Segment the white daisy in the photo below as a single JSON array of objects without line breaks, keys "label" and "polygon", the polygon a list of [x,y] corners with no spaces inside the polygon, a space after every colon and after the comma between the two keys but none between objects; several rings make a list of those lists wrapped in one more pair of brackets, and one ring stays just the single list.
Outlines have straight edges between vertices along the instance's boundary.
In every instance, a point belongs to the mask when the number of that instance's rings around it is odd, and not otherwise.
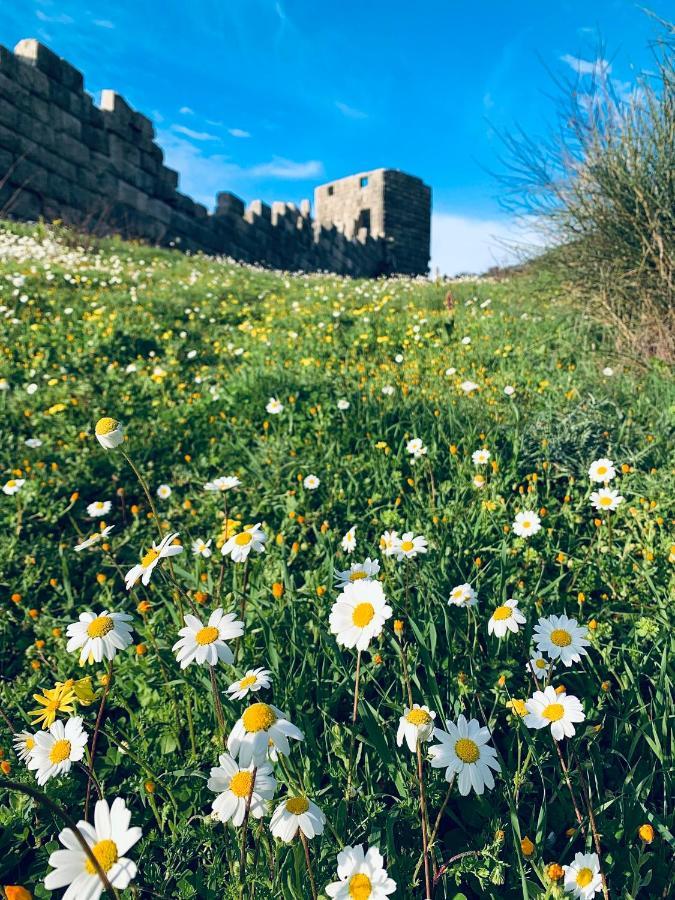
[{"label": "white daisy", "polygon": [[42,446],[43,443],[41,439],[32,437],[25,440],[24,442],[26,446],[32,449],[36,449]]},{"label": "white daisy", "polygon": [[504,390],[504,394],[507,396],[511,396],[515,393],[515,389],[516,388],[511,385],[506,385],[503,390]]},{"label": "white daisy", "polygon": [[427,454],[427,449],[420,438],[413,438],[406,443],[406,451],[415,459]]},{"label": "white daisy", "polygon": [[590,501],[594,508],[600,511],[611,511],[616,510],[619,505],[624,501],[624,497],[620,495],[617,490],[613,490],[606,488],[602,488],[591,493],[590,497]]},{"label": "white daisy", "polygon": [[319,487],[320,483],[320,479],[316,475],[310,474],[305,477],[303,482],[303,486],[308,490],[315,490]]},{"label": "white daisy", "polygon": [[462,607],[474,607],[477,603],[477,596],[475,591],[470,584],[466,583],[457,586],[452,589],[449,596],[448,605],[454,605]]},{"label": "white daisy", "polygon": [[289,738],[303,740],[304,736],[300,729],[293,725],[278,708],[269,704],[257,702],[248,706],[234,726],[228,738],[227,747],[231,755],[239,760],[241,766],[264,764],[271,742],[276,751],[287,756],[290,752]]},{"label": "white daisy", "polygon": [[208,789],[218,794],[212,805],[212,809],[218,820],[224,823],[231,821],[236,828],[242,824],[246,813],[246,808],[250,796],[250,813],[254,818],[261,819],[265,812],[265,802],[273,797],[276,789],[276,781],[272,774],[272,767],[266,763],[261,763],[257,768],[252,765],[242,768],[227,752],[219,755],[219,766],[211,768],[210,777],[207,783]]},{"label": "white daisy", "polygon": [[223,546],[221,552],[223,556],[229,555],[234,563],[239,563],[245,562],[252,550],[258,553],[264,552],[267,535],[261,527],[261,523],[255,523],[257,524],[245,526],[242,531],[235,534],[230,537]]},{"label": "white daisy", "polygon": [[366,650],[372,639],[381,633],[384,623],[392,614],[392,608],[386,604],[386,599],[381,583],[377,581],[366,581],[362,580],[346,584],[332,608],[329,619],[331,632],[336,635],[337,643],[348,648],[355,647],[358,651]]},{"label": "white daisy", "polygon": [[575,733],[574,723],[584,722],[585,715],[580,701],[574,696],[568,695],[564,692],[557,693],[554,687],[549,685],[542,691],[536,691],[530,699],[525,702],[528,713],[523,720],[527,727],[535,729],[542,729],[550,726],[553,738],[557,741],[561,740],[565,737],[572,737]]},{"label": "white daisy", "polygon": [[547,618],[541,617],[534,629],[533,640],[540,652],[546,653],[551,660],[559,659],[567,668],[574,662],[579,662],[582,655],[587,655],[586,647],[590,645],[585,627],[579,626],[577,620],[573,618],[568,618],[564,613],[559,616],[552,615]]},{"label": "white daisy", "polygon": [[345,399],[339,399],[337,402],[337,408],[342,411],[345,411],[350,408],[350,402]]},{"label": "white daisy", "polygon": [[414,704],[412,708],[405,707],[404,714],[400,717],[396,740],[397,746],[402,746],[404,738],[411,753],[416,751],[418,742],[428,741],[432,736],[434,728],[434,721],[436,714],[427,707]]},{"label": "white daisy", "polygon": [[517,514],[512,525],[514,533],[520,537],[527,538],[537,533],[541,528],[541,521],[539,515],[532,511],[522,511]]},{"label": "white daisy", "polygon": [[283,404],[275,397],[271,397],[268,402],[266,406],[266,410],[269,414],[274,415],[280,414],[284,408]]},{"label": "white daisy", "polygon": [[353,563],[348,570],[341,571],[335,570],[335,576],[337,583],[341,585],[361,580],[371,580],[375,578],[381,569],[377,559],[372,559],[368,557],[363,563]]},{"label": "white daisy", "polygon": [[351,554],[354,550],[356,546],[356,541],[355,534],[357,526],[352,526],[343,537],[341,541],[341,546],[344,552]]},{"label": "white daisy", "polygon": [[476,466],[481,465],[486,465],[489,460],[491,455],[489,450],[485,449],[478,449],[472,453],[472,461]]},{"label": "white daisy", "polygon": [[616,470],[613,461],[607,458],[600,458],[592,463],[588,471],[588,475],[590,480],[597,483],[607,483],[616,477]]},{"label": "white daisy", "polygon": [[74,547],[75,552],[79,552],[94,545],[102,540],[109,535],[114,528],[114,524],[106,527],[104,529],[91,535],[83,541],[78,544]]},{"label": "white daisy", "polygon": [[129,590],[141,579],[143,585],[148,586],[153,570],[162,558],[168,558],[183,552],[183,547],[179,544],[173,544],[174,540],[179,537],[178,533],[170,533],[164,537],[158,546],[153,542],[150,550],[142,557],[141,562],[130,569],[125,576],[126,589]]},{"label": "white daisy", "polygon": [[170,486],[166,484],[161,484],[157,489],[156,493],[159,498],[165,500],[169,498],[172,494],[172,490]]},{"label": "white daisy", "polygon": [[326,886],[325,893],[336,900],[384,900],[396,890],[396,882],[388,876],[382,856],[377,847],[369,847],[366,852],[361,844],[354,847],[348,845],[337,855],[337,873],[339,880]]},{"label": "white daisy", "polygon": [[27,765],[30,770],[36,770],[36,777],[38,785],[43,786],[50,778],[70,772],[72,762],[80,761],[83,757],[87,741],[87,733],[82,729],[82,717],[74,717],[67,720],[65,724],[59,720],[54,721],[48,731],[40,731],[34,735],[35,745],[27,759]]},{"label": "white daisy", "polygon": [[216,666],[220,659],[227,664],[233,664],[234,656],[226,641],[242,636],[244,632],[244,623],[236,619],[236,613],[225,614],[220,606],[212,612],[206,625],[193,615],[184,614],[185,627],[179,631],[179,639],[172,648],[183,670],[193,661],[200,665]]},{"label": "white daisy", "polygon": [[215,479],[204,484],[204,490],[211,492],[225,492],[237,488],[241,483],[239,479],[235,476],[223,476]]},{"label": "white daisy", "polygon": [[433,734],[440,743],[429,747],[432,768],[446,768],[445,777],[447,781],[451,781],[453,775],[458,775],[458,784],[461,796],[467,796],[472,787],[479,796],[486,788],[491,789],[495,786],[492,771],[500,772],[500,766],[494,748],[487,744],[491,737],[489,728],[480,726],[477,720],[471,719],[468,723],[464,715],[460,714],[456,724],[450,721],[446,722],[446,731],[436,728]]},{"label": "white daisy", "polygon": [[386,385],[384,386],[383,386],[381,391],[383,395],[388,396],[389,396],[393,395],[395,388],[391,385]]},{"label": "white daisy", "polygon": [[90,517],[99,517],[108,514],[112,506],[111,501],[95,501],[87,506],[87,512]]},{"label": "white daisy", "polygon": [[270,829],[273,835],[286,843],[290,843],[294,838],[299,830],[309,840],[322,833],[326,822],[326,817],[317,805],[307,797],[301,795],[291,797],[277,806],[272,815],[270,822]]},{"label": "white daisy", "polygon": [[212,538],[205,542],[203,539],[195,539],[192,543],[192,553],[196,556],[200,556],[204,558],[209,558],[212,554],[211,548]]},{"label": "white daisy", "polygon": [[399,538],[398,533],[394,530],[390,531],[384,531],[379,540],[379,547],[387,557],[394,555],[399,542]]},{"label": "white daisy", "polygon": [[428,547],[426,539],[422,536],[414,536],[412,531],[402,534],[396,548],[396,556],[398,561],[408,558],[414,558],[419,554],[423,554],[427,553]]},{"label": "white daisy", "polygon": [[2,488],[3,492],[7,495],[13,495],[19,492],[22,487],[25,483],[25,479],[19,478],[12,478],[5,483]]},{"label": "white daisy", "polygon": [[484,488],[486,484],[486,480],[484,476],[480,474],[476,473],[473,477],[472,481],[474,488],[480,489]]},{"label": "white daisy", "polygon": [[533,674],[536,680],[541,680],[547,677],[548,673],[553,671],[554,667],[543,655],[541,652],[538,651],[533,654],[525,667],[529,674]]},{"label": "white daisy", "polygon": [[613,368],[608,366],[603,368],[602,373],[605,377],[609,377],[613,376],[614,372]]},{"label": "white daisy", "polygon": [[518,610],[518,600],[510,599],[504,604],[497,607],[493,612],[488,624],[488,633],[493,634],[497,637],[502,638],[509,632],[517,633],[521,624],[525,624],[527,618]]},{"label": "white daisy", "polygon": [[14,749],[21,761],[25,761],[28,760],[36,745],[35,734],[25,731],[17,732],[13,737],[13,741]]},{"label": "white daisy", "polygon": [[119,446],[124,439],[124,433],[121,423],[109,417],[105,417],[98,420],[95,427],[95,435],[100,444],[107,450],[113,449]]},{"label": "white daisy", "polygon": [[[124,856],[140,839],[143,833],[139,827],[129,828],[131,814],[121,798],[116,798],[110,808],[105,800],[97,801],[94,814],[94,826],[83,820],[79,821],[77,825],[112,886],[122,892],[136,875],[137,869],[135,863]],[[45,889],[52,891],[70,885],[61,900],[98,900],[104,889],[103,882],[79,843],[71,829],[64,829],[58,836],[65,849],[52,852],[48,862],[55,869],[45,877]]]},{"label": "white daisy", "polygon": [[79,665],[98,663],[105,659],[112,660],[119,650],[123,650],[132,644],[132,631],[128,624],[132,619],[131,615],[104,610],[99,616],[89,611],[80,614],[78,622],[68,625],[67,632],[69,639],[66,647],[67,653],[80,649]]},{"label": "white daisy", "polygon": [[573,897],[579,900],[592,900],[595,894],[602,891],[603,887],[602,876],[600,872],[599,858],[596,853],[584,854],[577,852],[572,864],[563,866],[564,878],[564,888],[566,892],[571,893]]},{"label": "white daisy", "polygon": [[254,669],[248,670],[242,678],[232,683],[227,689],[227,693],[235,700],[241,699],[246,696],[249,692],[257,692],[262,689],[267,689],[270,685],[270,670],[260,667]]},{"label": "white daisy", "polygon": [[469,394],[478,389],[479,385],[469,380],[466,380],[460,384],[460,389],[466,393],[464,394]]}]

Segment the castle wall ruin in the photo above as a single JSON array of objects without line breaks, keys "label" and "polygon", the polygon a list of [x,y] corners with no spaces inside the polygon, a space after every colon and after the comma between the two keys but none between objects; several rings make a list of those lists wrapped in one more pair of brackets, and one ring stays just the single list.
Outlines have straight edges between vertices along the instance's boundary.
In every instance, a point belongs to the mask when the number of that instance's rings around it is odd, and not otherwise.
[{"label": "castle wall ruin", "polygon": [[178,190],[178,172],[166,166],[151,120],[132,109],[118,93],[104,89],[99,107],[84,89],[83,76],[78,70],[34,39],[20,40],[13,53],[0,45],[0,216],[31,221],[57,219],[97,234],[115,233],[160,245],[229,256],[239,260],[289,270],[328,271],[362,277],[401,272],[426,275],[429,261],[430,189],[418,179],[396,170],[380,169],[318,187],[315,193],[317,220],[312,220],[309,201],[268,205],[257,199],[248,205],[230,192],[218,193],[213,213]]}]

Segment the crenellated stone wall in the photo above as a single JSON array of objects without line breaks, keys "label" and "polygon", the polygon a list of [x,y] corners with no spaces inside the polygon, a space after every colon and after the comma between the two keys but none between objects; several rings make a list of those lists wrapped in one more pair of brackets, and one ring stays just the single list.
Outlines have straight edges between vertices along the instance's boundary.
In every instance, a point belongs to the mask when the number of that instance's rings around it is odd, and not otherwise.
[{"label": "crenellated stone wall", "polygon": [[[82,73],[34,39],[20,40],[13,53],[0,45],[0,216],[25,220],[59,220],[98,234],[117,233],[157,244],[226,255],[242,260],[290,270],[321,270],[366,277],[398,271],[419,274],[427,273],[429,252],[430,189],[418,179],[390,169],[367,174],[390,186],[381,195],[382,206],[367,227],[346,227],[343,218],[324,215],[315,223],[311,217],[309,200],[301,204],[252,202],[248,207],[232,193],[219,193],[213,214],[178,190],[179,174],[166,165],[150,119],[132,109],[118,93],[104,89],[99,107],[85,90]],[[321,194],[331,186],[321,186],[316,192],[317,205]]]}]

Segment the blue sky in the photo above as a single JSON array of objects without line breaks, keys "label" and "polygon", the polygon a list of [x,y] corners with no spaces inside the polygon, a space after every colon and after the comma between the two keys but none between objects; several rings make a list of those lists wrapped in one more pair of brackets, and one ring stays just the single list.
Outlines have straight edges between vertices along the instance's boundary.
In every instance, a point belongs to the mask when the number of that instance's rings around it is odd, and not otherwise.
[{"label": "blue sky", "polygon": [[[115,3],[74,0],[11,0],[0,7],[0,43],[11,48],[22,37],[37,37],[84,72],[86,88],[95,95],[105,87],[118,91],[133,106],[153,119],[169,164],[180,170],[180,189],[212,208],[216,191],[229,189],[246,199],[296,200],[311,196],[315,184],[355,172],[383,166],[399,168],[421,177],[434,188],[433,261],[444,271],[477,270],[504,256],[497,239],[511,232],[512,223],[499,207],[499,186],[490,172],[499,167],[499,131],[519,126],[541,132],[552,113],[550,74],[573,75],[596,62],[600,38],[617,87],[627,91],[652,60],[647,44],[657,29],[636,3],[621,0],[535,2],[367,0],[119,0]],[[670,1],[649,0],[650,9],[667,18]]]}]

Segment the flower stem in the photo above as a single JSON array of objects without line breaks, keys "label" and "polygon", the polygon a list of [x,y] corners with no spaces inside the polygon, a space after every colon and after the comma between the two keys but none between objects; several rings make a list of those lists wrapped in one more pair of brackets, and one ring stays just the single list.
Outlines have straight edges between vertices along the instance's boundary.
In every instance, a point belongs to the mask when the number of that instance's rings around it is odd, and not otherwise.
[{"label": "flower stem", "polygon": [[219,732],[222,739],[226,750],[225,726],[223,709],[215,672],[215,666],[209,666],[209,670],[214,702],[214,708]]},{"label": "flower stem", "polygon": [[119,900],[119,894],[111,884],[105,872],[96,858],[74,819],[61,807],[40,790],[3,778],[0,778],[0,787],[26,794],[48,808],[59,816],[71,830],[94,869],[101,879],[107,892],[113,897]]},{"label": "flower stem", "polygon": [[310,858],[309,847],[307,839],[301,829],[299,829],[300,837],[304,850],[306,863],[310,884],[312,900],[316,900],[317,894]]},{"label": "flower stem", "polygon": [[606,878],[603,870],[602,863],[601,845],[593,811],[590,797],[578,759],[572,750],[575,759],[576,765],[579,775],[579,781],[583,798],[588,812],[590,826],[598,861],[602,883],[602,889],[605,900],[609,900],[609,895]]},{"label": "flower stem", "polygon": [[352,723],[356,723],[357,716],[359,693],[360,667],[361,667],[361,652],[360,649],[357,653],[357,658],[355,678],[354,696],[352,718]]},{"label": "flower stem", "polygon": [[250,810],[257,771],[255,766],[252,772],[251,784],[246,803],[244,818],[242,826],[239,875],[241,891],[241,896],[242,900],[244,896],[245,879],[246,852],[248,823],[250,815]]},{"label": "flower stem", "polygon": [[113,659],[111,659],[108,666],[107,679],[101,699],[98,712],[93,735],[90,756],[90,761],[86,792],[84,811],[84,819],[88,820],[88,814],[92,782],[94,775],[94,762],[96,746],[100,729],[102,725],[107,697],[111,687],[113,672]]},{"label": "flower stem", "polygon": [[146,496],[158,530],[159,536],[161,541],[163,537],[161,525],[148,485],[140,472],[136,467],[126,452],[122,450],[122,455],[134,473]]},{"label": "flower stem", "polygon": [[573,791],[571,782],[569,776],[569,771],[558,743],[553,737],[552,739],[559,758],[560,764],[567,787],[571,798],[577,821],[583,836],[585,837],[586,833],[583,822],[583,818],[579,810]]},{"label": "flower stem", "polygon": [[417,773],[419,786],[421,827],[425,880],[426,895],[427,900],[432,900],[434,887],[431,880],[429,853],[427,830],[427,817],[426,800],[424,787],[422,754],[419,737],[416,744],[417,764]]}]

